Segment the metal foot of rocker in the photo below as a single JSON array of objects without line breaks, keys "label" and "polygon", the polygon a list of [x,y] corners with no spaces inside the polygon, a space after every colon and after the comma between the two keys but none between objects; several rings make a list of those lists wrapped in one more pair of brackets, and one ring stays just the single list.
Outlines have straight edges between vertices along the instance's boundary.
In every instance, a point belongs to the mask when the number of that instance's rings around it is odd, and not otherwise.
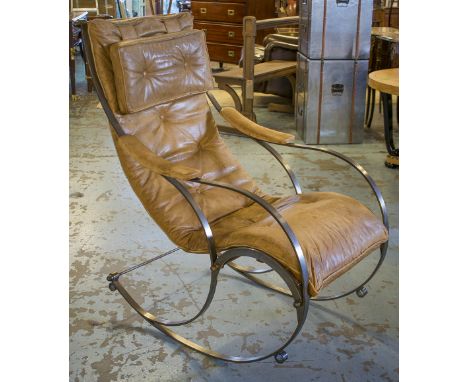
[{"label": "metal foot of rocker", "polygon": [[[237,248],[225,252],[219,256],[217,260],[211,268],[211,280],[209,292],[205,302],[201,309],[196,315],[189,319],[181,321],[169,321],[157,318],[156,316],[146,310],[139,304],[135,300],[127,291],[120,279],[123,275],[168,255],[179,249],[173,250],[152,259],[117,273],[112,273],[108,275],[107,280],[110,281],[109,287],[111,291],[118,291],[136,312],[144,319],[153,326],[179,343],[191,349],[214,358],[232,362],[243,363],[258,361],[274,356],[277,363],[284,363],[288,357],[287,354],[283,349],[290,344],[300,331],[306,319],[308,308],[308,302],[301,302],[301,291],[294,279],[280,264],[269,256],[259,251],[246,248]],[[200,345],[184,337],[179,335],[169,328],[172,326],[179,326],[188,324],[194,321],[204,313],[209,307],[215,294],[219,272],[223,268],[225,264],[241,257],[246,257],[258,259],[270,266],[270,270],[275,270],[283,280],[289,288],[294,301],[294,306],[297,313],[297,324],[295,329],[288,340],[279,348],[265,354],[252,357],[245,357],[229,355],[220,353]]]}]

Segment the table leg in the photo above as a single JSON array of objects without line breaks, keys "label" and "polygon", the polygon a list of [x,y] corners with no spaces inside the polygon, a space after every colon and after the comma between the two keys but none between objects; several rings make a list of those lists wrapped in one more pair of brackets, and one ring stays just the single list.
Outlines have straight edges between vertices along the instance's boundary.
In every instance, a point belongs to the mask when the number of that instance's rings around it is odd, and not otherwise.
[{"label": "table leg", "polygon": [[[368,114],[368,118],[366,118],[366,125],[369,129],[371,126],[371,125],[373,118],[375,103],[375,93],[376,93],[375,89],[369,88],[370,89],[370,93],[368,96],[370,100],[369,110],[371,111],[365,114]],[[368,103],[369,105],[369,101],[368,99]]]},{"label": "table leg", "polygon": [[368,117],[369,119],[370,107],[370,103],[371,89],[368,85],[367,90],[366,104],[365,117],[365,123],[367,126]]},{"label": "table leg", "polygon": [[71,96],[73,101],[77,99],[76,93],[75,72],[75,49],[76,48],[72,47],[69,50],[69,69],[71,88]]},{"label": "table leg", "polygon": [[397,96],[397,123],[399,123],[399,96]]},{"label": "table leg", "polygon": [[392,96],[389,94],[380,92],[382,100],[383,105],[384,127],[385,139],[387,150],[389,154],[385,163],[386,166],[392,168],[397,168],[399,165],[399,149],[395,147],[393,137],[393,131],[392,108]]}]

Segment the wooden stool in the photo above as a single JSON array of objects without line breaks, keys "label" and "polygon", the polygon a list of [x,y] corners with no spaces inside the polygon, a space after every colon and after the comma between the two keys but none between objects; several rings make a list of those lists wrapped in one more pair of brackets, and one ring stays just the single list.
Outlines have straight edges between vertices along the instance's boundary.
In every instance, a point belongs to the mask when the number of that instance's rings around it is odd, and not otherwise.
[{"label": "wooden stool", "polygon": [[[369,62],[369,73],[374,71],[399,67],[399,32],[397,28],[383,27],[373,27],[371,34],[371,42]],[[367,94],[367,102],[365,120],[365,125],[370,129],[374,113],[375,101],[375,90],[368,87]],[[381,102],[379,100],[379,111]]]},{"label": "wooden stool", "polygon": [[[399,165],[399,149],[394,147],[393,134],[392,107],[392,95],[399,96],[399,68],[392,69],[388,69],[375,71],[369,74],[368,86],[375,90],[380,91],[383,104],[384,128],[386,145],[388,153],[385,165],[391,168],[397,168]],[[398,105],[397,103],[397,116],[398,114]]]}]

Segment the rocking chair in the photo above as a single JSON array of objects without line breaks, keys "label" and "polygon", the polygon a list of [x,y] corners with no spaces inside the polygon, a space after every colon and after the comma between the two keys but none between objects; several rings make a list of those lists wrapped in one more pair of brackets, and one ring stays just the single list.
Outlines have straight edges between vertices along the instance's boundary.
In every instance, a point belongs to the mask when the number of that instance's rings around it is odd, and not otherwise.
[{"label": "rocking chair", "polygon": [[[299,333],[306,319],[310,300],[318,301],[331,300],[355,293],[362,298],[367,293],[365,285],[374,275],[384,260],[388,244],[388,220],[385,204],[380,191],[365,170],[351,159],[329,149],[291,143],[295,137],[256,124],[231,107],[221,108],[209,92],[213,85],[204,32],[192,29],[192,16],[187,13],[165,16],[153,16],[123,20],[94,20],[85,26],[84,37],[91,71],[98,96],[110,123],[112,136],[123,169],[133,189],[147,211],[174,244],[186,252],[209,254],[211,262],[211,281],[206,301],[199,312],[192,318],[179,321],[164,320],[143,309],[129,293],[121,282],[122,276],[174,252],[170,251],[107,277],[110,289],[119,291],[126,301],[149,323],[182,345],[214,358],[235,362],[254,362],[273,356],[280,364],[288,358],[285,349]],[[247,357],[222,354],[193,342],[174,332],[169,327],[191,323],[207,310],[214,296],[220,271],[226,264],[249,279],[279,293],[292,297],[297,315],[297,325],[289,339],[273,352]],[[341,159],[358,171],[369,184],[379,203],[382,219],[377,218],[369,209],[351,197],[331,192],[303,193],[294,173],[270,143],[294,148],[319,151]],[[292,181],[296,195],[287,197],[275,197],[264,194],[231,154],[220,136],[207,99],[207,95],[224,118],[232,127],[260,144],[279,161]],[[368,278],[351,290],[338,295],[318,296],[320,290],[379,247],[380,255],[377,265]],[[258,277],[264,270],[255,271],[233,262],[243,258],[256,259],[278,273],[288,288],[281,288]]]}]

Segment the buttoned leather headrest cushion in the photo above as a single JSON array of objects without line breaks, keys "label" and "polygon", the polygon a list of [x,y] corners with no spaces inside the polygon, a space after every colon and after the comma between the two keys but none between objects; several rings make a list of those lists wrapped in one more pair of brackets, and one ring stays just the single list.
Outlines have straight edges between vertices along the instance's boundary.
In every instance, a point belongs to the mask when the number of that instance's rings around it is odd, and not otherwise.
[{"label": "buttoned leather headrest cushion", "polygon": [[110,54],[114,73],[118,104],[121,113],[125,114],[138,112],[160,104],[191,95],[202,93],[213,88],[213,79],[211,74],[210,63],[205,40],[205,34],[198,30],[174,33],[151,38],[124,41],[111,45]]},{"label": "buttoned leather headrest cushion", "polygon": [[93,20],[88,23],[88,29],[92,54],[98,77],[102,86],[106,98],[113,112],[118,113],[118,107],[113,69],[109,53],[109,49],[112,44],[125,40],[158,36],[176,32],[193,30],[193,16],[187,12],[182,12],[174,15],[164,15],[139,17],[135,18],[105,20],[99,19]]}]

